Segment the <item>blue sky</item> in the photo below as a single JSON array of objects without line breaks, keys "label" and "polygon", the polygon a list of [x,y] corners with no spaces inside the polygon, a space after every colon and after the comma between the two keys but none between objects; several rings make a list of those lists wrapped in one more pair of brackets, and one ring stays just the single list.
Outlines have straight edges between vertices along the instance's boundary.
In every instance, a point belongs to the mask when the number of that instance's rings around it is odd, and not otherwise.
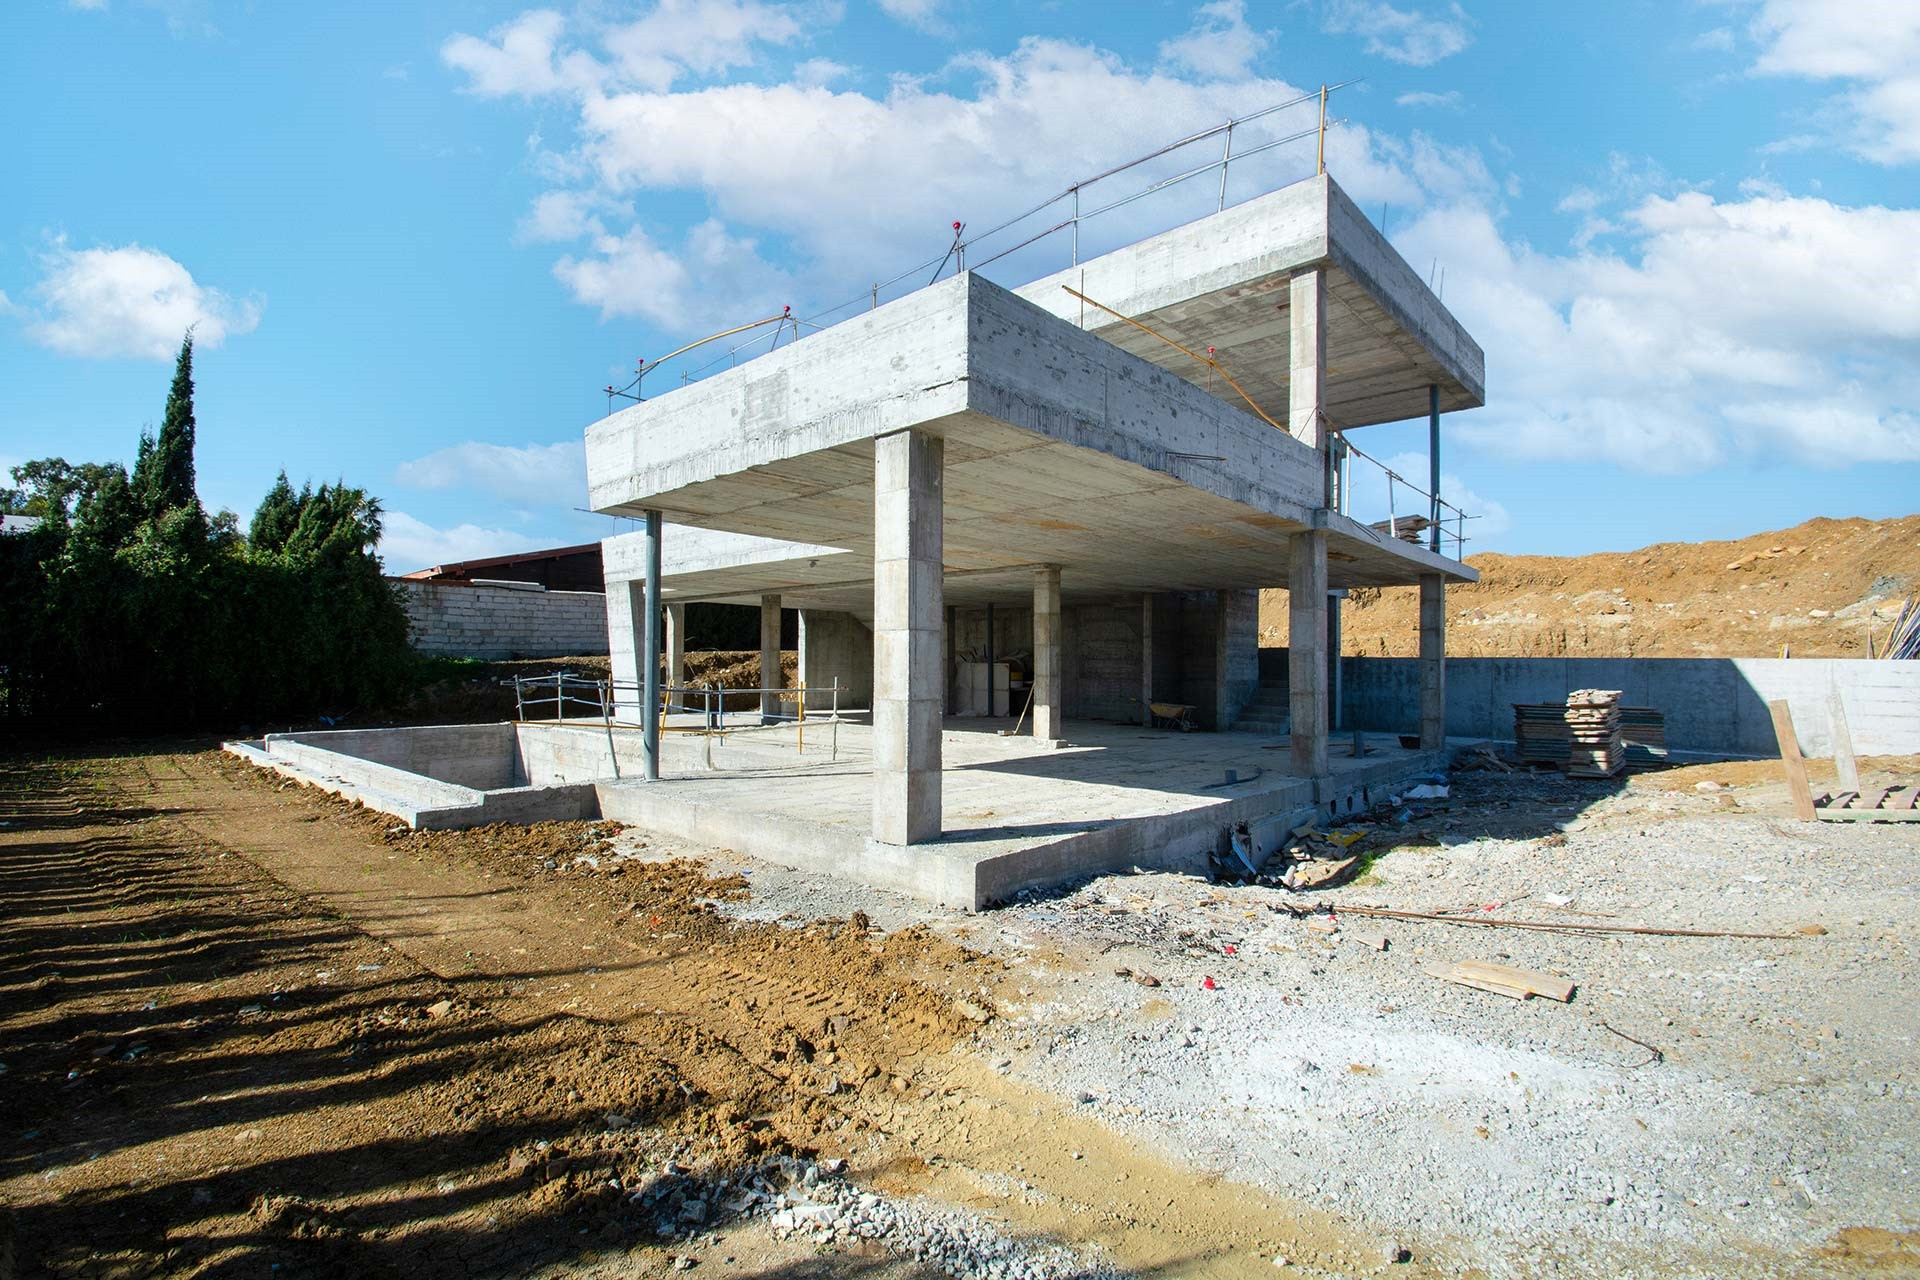
[{"label": "blue sky", "polygon": [[[1159,143],[1330,82],[1363,79],[1335,96],[1327,167],[1443,295],[1487,350],[1489,406],[1446,418],[1448,494],[1482,514],[1469,549],[1565,553],[1745,534],[1821,515],[1892,516],[1920,503],[1920,4],[1910,0],[1621,0],[1601,6],[1399,0],[988,4],[985,0],[699,0],[299,5],[193,0],[11,0],[0,32],[0,465],[46,455],[130,459],[140,427],[158,421],[179,333],[197,324],[201,487],[206,502],[248,515],[276,474],[365,485],[386,501],[390,569],[599,537],[616,522],[586,514],[579,438],[636,359],[783,307],[808,317],[942,251],[952,219],[977,230]],[[1187,219],[1218,194],[1210,176],[1087,225],[1088,252]],[[1310,141],[1236,165],[1229,198],[1244,198],[1312,171]],[[1426,474],[1424,423],[1357,431],[1356,444],[1414,476]],[[986,269],[1007,284],[1066,264],[1058,237]],[[1311,123],[1296,110],[1243,130],[1247,146]],[[1355,489],[1384,516],[1384,485]]]}]

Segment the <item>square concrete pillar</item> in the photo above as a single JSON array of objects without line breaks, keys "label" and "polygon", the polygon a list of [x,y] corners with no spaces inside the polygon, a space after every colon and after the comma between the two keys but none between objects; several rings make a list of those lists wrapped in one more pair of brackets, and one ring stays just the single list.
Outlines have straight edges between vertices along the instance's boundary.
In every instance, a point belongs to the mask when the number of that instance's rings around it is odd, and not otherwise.
[{"label": "square concrete pillar", "polygon": [[1152,727],[1153,715],[1150,705],[1154,699],[1154,656],[1153,635],[1154,623],[1153,594],[1146,593],[1141,596],[1141,672],[1139,697],[1141,724],[1146,727]]},{"label": "square concrete pillar", "polygon": [[764,594],[761,598],[760,638],[761,710],[764,724],[781,713],[782,705],[779,694],[771,691],[785,687],[781,664],[781,597],[777,594]]},{"label": "square concrete pillar", "polygon": [[616,718],[626,723],[638,723],[641,718],[642,657],[645,644],[644,581],[621,580],[605,582],[605,602],[608,618],[609,656]]},{"label": "square concrete pillar", "polygon": [[1289,433],[1302,442],[1322,451],[1330,449],[1330,437],[1323,413],[1326,402],[1326,358],[1327,296],[1324,270],[1316,268],[1296,274],[1290,282],[1290,375],[1288,413]]},{"label": "square concrete pillar", "polygon": [[[668,687],[676,689],[682,687],[685,679],[684,646],[686,605],[682,603],[671,603],[665,606],[666,620],[666,664],[665,677]],[[685,702],[681,695],[669,695],[669,700],[677,704]]]},{"label": "square concrete pillar", "polygon": [[1291,570],[1289,580],[1289,662],[1291,761],[1295,773],[1315,778],[1328,774],[1327,608],[1328,604],[1326,533],[1312,530],[1291,536]]},{"label": "square concrete pillar", "polygon": [[1420,576],[1420,643],[1420,737],[1422,750],[1439,750],[1445,747],[1446,705],[1445,684],[1445,582],[1443,576],[1433,574]]},{"label": "square concrete pillar", "polygon": [[1063,656],[1060,569],[1055,565],[1035,570],[1033,606],[1032,732],[1036,741],[1057,746],[1063,735]]},{"label": "square concrete pillar", "polygon": [[1229,617],[1231,593],[1223,590],[1215,593],[1214,621],[1213,690],[1212,724],[1216,732],[1229,732],[1235,711],[1230,680],[1231,654],[1230,621]]},{"label": "square concrete pillar", "polygon": [[875,558],[872,834],[877,841],[901,846],[936,839],[941,833],[941,742],[942,722],[944,441],[918,431],[901,431],[875,439]]}]

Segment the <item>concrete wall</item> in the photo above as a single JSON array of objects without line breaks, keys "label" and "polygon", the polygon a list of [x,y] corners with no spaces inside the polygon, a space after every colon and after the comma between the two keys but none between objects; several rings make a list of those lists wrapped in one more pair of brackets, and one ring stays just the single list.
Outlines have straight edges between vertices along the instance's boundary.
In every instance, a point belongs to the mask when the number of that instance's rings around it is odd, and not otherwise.
[{"label": "concrete wall", "polygon": [[504,723],[375,729],[318,731],[267,735],[265,747],[269,754],[290,755],[298,747],[309,747],[460,787],[483,790],[519,786],[527,779],[517,768],[512,725]]},{"label": "concrete wall", "polygon": [[835,704],[831,686],[836,677],[841,687],[837,705],[843,710],[866,709],[872,706],[873,634],[870,628],[852,613],[822,610],[799,610],[799,683],[810,690],[807,701],[808,710],[830,710]]},{"label": "concrete wall", "polygon": [[1142,657],[1141,606],[1138,597],[1124,597],[1116,601],[1069,606],[1064,612],[1065,685],[1064,700],[1068,717],[1126,722],[1139,720]]},{"label": "concrete wall", "polygon": [[568,656],[609,652],[605,599],[600,593],[521,590],[396,579],[408,617],[416,650],[438,656],[490,659]]},{"label": "concrete wall", "polygon": [[[1831,756],[1828,705],[1832,690],[1840,690],[1856,754],[1920,753],[1920,663],[1853,659],[1451,658],[1447,662],[1447,734],[1512,740],[1512,704],[1562,702],[1570,691],[1582,688],[1621,689],[1626,704],[1664,711],[1668,744],[1679,751],[1765,756],[1778,754],[1766,703],[1783,698],[1789,702],[1802,751],[1813,757]],[[1346,718],[1350,726],[1379,731],[1416,732],[1419,718],[1419,673],[1416,659],[1353,657],[1342,659]]]}]

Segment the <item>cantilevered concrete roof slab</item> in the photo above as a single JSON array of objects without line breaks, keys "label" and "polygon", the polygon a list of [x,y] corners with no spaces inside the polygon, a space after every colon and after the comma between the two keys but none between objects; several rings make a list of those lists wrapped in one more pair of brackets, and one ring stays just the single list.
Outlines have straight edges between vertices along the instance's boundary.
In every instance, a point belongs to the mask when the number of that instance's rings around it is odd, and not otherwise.
[{"label": "cantilevered concrete roof slab", "polygon": [[1329,177],[1319,175],[1078,265],[1015,290],[1020,296],[1240,406],[1239,394],[1201,363],[1066,292],[1068,286],[1200,354],[1214,346],[1217,359],[1269,417],[1287,423],[1290,358],[1290,277],[1304,269],[1318,266],[1328,271],[1329,321],[1326,413],[1337,430],[1427,416],[1430,385],[1439,385],[1442,412],[1484,405],[1484,353],[1417,274]]},{"label": "cantilevered concrete roof slab", "polygon": [[[1289,535],[1316,525],[1329,529],[1329,579],[1336,586],[1405,584],[1428,572],[1471,581],[1475,572],[1456,562],[1378,534],[1322,508],[1322,455],[1250,414],[970,273],[932,286],[731,370],[612,415],[586,433],[591,504],[599,512],[636,516],[655,508],[672,524],[780,539],[870,558],[873,544],[873,439],[909,427],[945,441],[944,544],[950,592],[1029,592],[1031,566],[1059,564],[1067,596],[1286,585]],[[815,607],[850,607],[827,600],[871,600],[871,570],[842,580],[811,553],[710,564],[697,594],[690,581],[682,599],[723,599],[777,589]]]}]

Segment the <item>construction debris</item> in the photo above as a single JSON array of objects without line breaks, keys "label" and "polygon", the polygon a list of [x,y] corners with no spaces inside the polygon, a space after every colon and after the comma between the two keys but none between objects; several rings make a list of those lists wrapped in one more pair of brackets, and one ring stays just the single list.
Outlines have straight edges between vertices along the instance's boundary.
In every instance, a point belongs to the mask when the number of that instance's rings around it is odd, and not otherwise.
[{"label": "construction debris", "polygon": [[1564,1003],[1571,1001],[1575,986],[1570,980],[1489,962],[1473,961],[1460,961],[1447,966],[1438,965],[1422,966],[1425,972],[1448,981],[1520,1000],[1536,995]]}]

